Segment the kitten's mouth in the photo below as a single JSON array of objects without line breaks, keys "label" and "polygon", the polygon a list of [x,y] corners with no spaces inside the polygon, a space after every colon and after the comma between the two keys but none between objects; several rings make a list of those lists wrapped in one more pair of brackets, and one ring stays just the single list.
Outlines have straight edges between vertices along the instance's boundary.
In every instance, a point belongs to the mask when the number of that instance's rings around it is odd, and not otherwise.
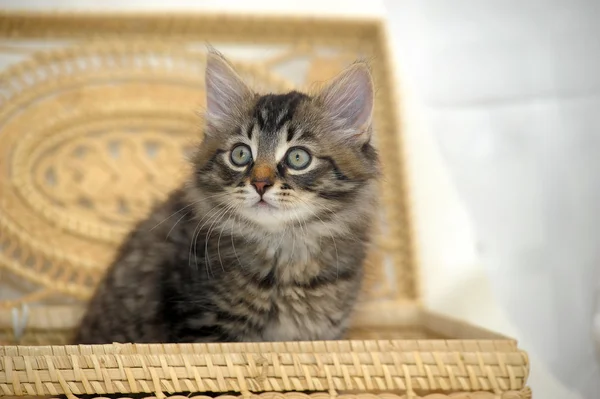
[{"label": "kitten's mouth", "polygon": [[255,207],[262,209],[275,209],[275,206],[267,202],[263,199],[260,199],[255,205]]}]

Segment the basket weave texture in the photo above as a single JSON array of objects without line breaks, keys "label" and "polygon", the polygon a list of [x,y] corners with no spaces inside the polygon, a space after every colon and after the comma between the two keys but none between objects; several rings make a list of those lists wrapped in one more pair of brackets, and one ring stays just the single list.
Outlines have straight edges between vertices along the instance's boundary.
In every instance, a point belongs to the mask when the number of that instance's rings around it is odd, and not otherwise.
[{"label": "basket weave texture", "polygon": [[[427,312],[419,303],[418,277],[399,115],[383,25],[375,20],[359,21],[204,15],[59,15],[0,13],[0,316],[0,345],[0,370],[0,396],[144,395],[160,397],[183,392],[213,392],[267,398],[320,398],[336,396],[365,399],[377,396],[384,398],[529,398],[527,357],[511,339]],[[222,51],[260,92],[308,88],[333,76],[356,58],[370,58],[377,90],[374,123],[385,176],[381,185],[381,221],[367,261],[367,280],[348,341],[334,342],[189,345],[138,345],[68,346],[71,335],[94,288],[128,230],[186,176],[185,156],[201,138],[201,117],[195,111],[204,107],[204,69],[206,40]]]}]

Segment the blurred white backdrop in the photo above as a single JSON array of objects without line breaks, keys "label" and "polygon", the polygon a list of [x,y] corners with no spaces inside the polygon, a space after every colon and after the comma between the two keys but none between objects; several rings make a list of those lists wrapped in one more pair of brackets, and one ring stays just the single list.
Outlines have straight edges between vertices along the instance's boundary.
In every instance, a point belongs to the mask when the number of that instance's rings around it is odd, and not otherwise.
[{"label": "blurred white backdrop", "polygon": [[161,2],[157,0],[113,1],[82,1],[0,0],[0,8],[47,10],[196,10],[354,16],[387,18],[396,62],[406,126],[406,141],[415,195],[417,227],[424,270],[424,301],[432,308],[514,335],[530,353],[532,365],[531,385],[537,398],[600,398],[600,373],[594,351],[591,330],[595,290],[600,276],[600,246],[596,245],[600,214],[600,159],[595,156],[600,146],[600,24],[600,0],[487,0],[289,1],[181,1]]},{"label": "blurred white backdrop", "polygon": [[491,281],[494,296],[518,331],[520,342],[539,357],[560,380],[586,398],[600,398],[600,374],[592,339],[592,319],[596,290],[600,279],[600,247],[597,234],[600,220],[600,172],[597,152],[600,147],[600,24],[600,2],[591,0],[562,1],[556,0],[532,1],[506,0],[499,2],[475,0],[386,1],[398,58],[405,77],[419,96],[419,106],[427,131],[434,136],[475,232],[477,253]]}]

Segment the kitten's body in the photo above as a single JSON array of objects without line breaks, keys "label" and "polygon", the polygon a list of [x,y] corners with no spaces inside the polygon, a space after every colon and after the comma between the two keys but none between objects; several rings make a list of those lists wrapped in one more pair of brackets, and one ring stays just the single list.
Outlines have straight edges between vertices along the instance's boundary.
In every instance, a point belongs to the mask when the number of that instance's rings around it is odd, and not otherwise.
[{"label": "kitten's body", "polygon": [[[313,99],[299,93],[259,96],[244,92],[245,98],[231,99],[217,90],[221,97],[208,117],[207,135],[194,159],[195,173],[184,186],[177,190],[130,234],[95,295],[76,339],[77,343],[138,342],[194,342],[311,340],[340,338],[348,326],[349,318],[360,289],[363,272],[362,266],[369,241],[369,231],[376,205],[377,156],[367,137],[355,142],[322,133],[340,128],[322,111],[329,99],[323,96]],[[301,171],[283,165],[290,148],[310,151],[311,163]],[[245,167],[237,167],[227,153],[241,142],[252,154],[252,162]],[[350,132],[352,141],[362,133],[371,134],[369,124],[364,131]],[[226,100],[237,100],[235,106],[222,104]],[[211,89],[209,85],[209,113],[211,109]],[[267,191],[259,185],[268,180]],[[245,88],[237,87],[231,96]]]},{"label": "kitten's body", "polygon": [[[366,240],[366,228],[359,223],[346,227],[356,232],[351,236],[330,235],[320,221],[293,228],[285,234],[267,233],[261,237],[248,226],[233,219],[213,227],[205,253],[205,240],[213,223],[209,222],[199,231],[195,230],[200,220],[189,213],[181,212],[151,230],[154,226],[190,203],[182,201],[181,191],[176,191],[152,216],[137,228],[121,251],[118,259],[96,296],[87,319],[83,324],[78,342],[101,343],[109,340],[121,342],[268,341],[326,339],[339,338],[347,325],[348,317],[360,287],[365,247],[358,240]],[[188,256],[194,233],[199,237],[196,256]]]}]

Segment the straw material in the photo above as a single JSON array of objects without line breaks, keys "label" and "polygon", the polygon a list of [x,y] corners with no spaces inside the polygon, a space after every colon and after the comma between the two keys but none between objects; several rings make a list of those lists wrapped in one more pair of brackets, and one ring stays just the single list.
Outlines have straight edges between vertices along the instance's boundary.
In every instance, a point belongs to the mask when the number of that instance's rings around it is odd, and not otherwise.
[{"label": "straw material", "polygon": [[[421,307],[410,210],[400,121],[383,25],[376,20],[337,20],[209,15],[54,15],[0,12],[0,92],[0,346],[0,356],[0,396],[106,395],[117,392],[124,397],[137,393],[159,398],[183,392],[239,393],[244,398],[281,399],[340,398],[517,399],[532,397],[526,383],[529,367],[527,357],[512,339],[428,312]],[[189,345],[135,345],[67,346],[87,301],[127,231],[173,188],[181,182],[187,172],[184,158],[201,138],[202,117],[195,112],[204,106],[205,45],[207,41],[223,52],[259,91],[307,90],[313,82],[323,82],[358,57],[371,60],[377,89],[374,125],[383,167],[381,222],[366,263],[367,279],[348,340],[337,342]]]},{"label": "straw material", "polygon": [[[313,391],[395,391],[407,393],[445,391],[488,391],[503,392],[523,389],[527,374],[526,359],[522,353],[514,352],[487,351],[466,352],[478,344],[457,341],[450,344],[443,341],[434,341],[423,344],[400,341],[372,341],[350,342],[330,342],[238,344],[154,345],[121,345],[41,347],[0,347],[0,357],[5,374],[0,376],[0,390],[7,395],[108,394],[116,392],[154,392],[160,397],[165,392],[216,392]],[[458,356],[457,351],[465,352],[462,356]]]},{"label": "straw material", "polygon": [[[334,398],[345,399],[373,399],[377,398],[386,399],[531,399],[532,395],[528,387],[520,391],[508,391],[503,393],[499,396],[489,392],[463,392],[453,393],[449,395],[440,393],[428,394],[424,396],[410,395],[399,395],[387,393],[383,394],[372,394],[370,393],[333,395],[329,393],[322,392],[309,394],[298,392],[277,393],[271,392],[259,394],[260,395],[251,394],[243,396],[225,395],[215,396],[220,399],[330,399]],[[161,397],[154,396],[136,397],[136,399],[215,399],[211,396],[199,395],[184,396],[182,395],[173,395]],[[10,399],[18,398],[23,399],[30,399],[36,397],[20,396],[18,397],[6,397]],[[117,399],[131,399],[131,397],[124,396]]]}]

